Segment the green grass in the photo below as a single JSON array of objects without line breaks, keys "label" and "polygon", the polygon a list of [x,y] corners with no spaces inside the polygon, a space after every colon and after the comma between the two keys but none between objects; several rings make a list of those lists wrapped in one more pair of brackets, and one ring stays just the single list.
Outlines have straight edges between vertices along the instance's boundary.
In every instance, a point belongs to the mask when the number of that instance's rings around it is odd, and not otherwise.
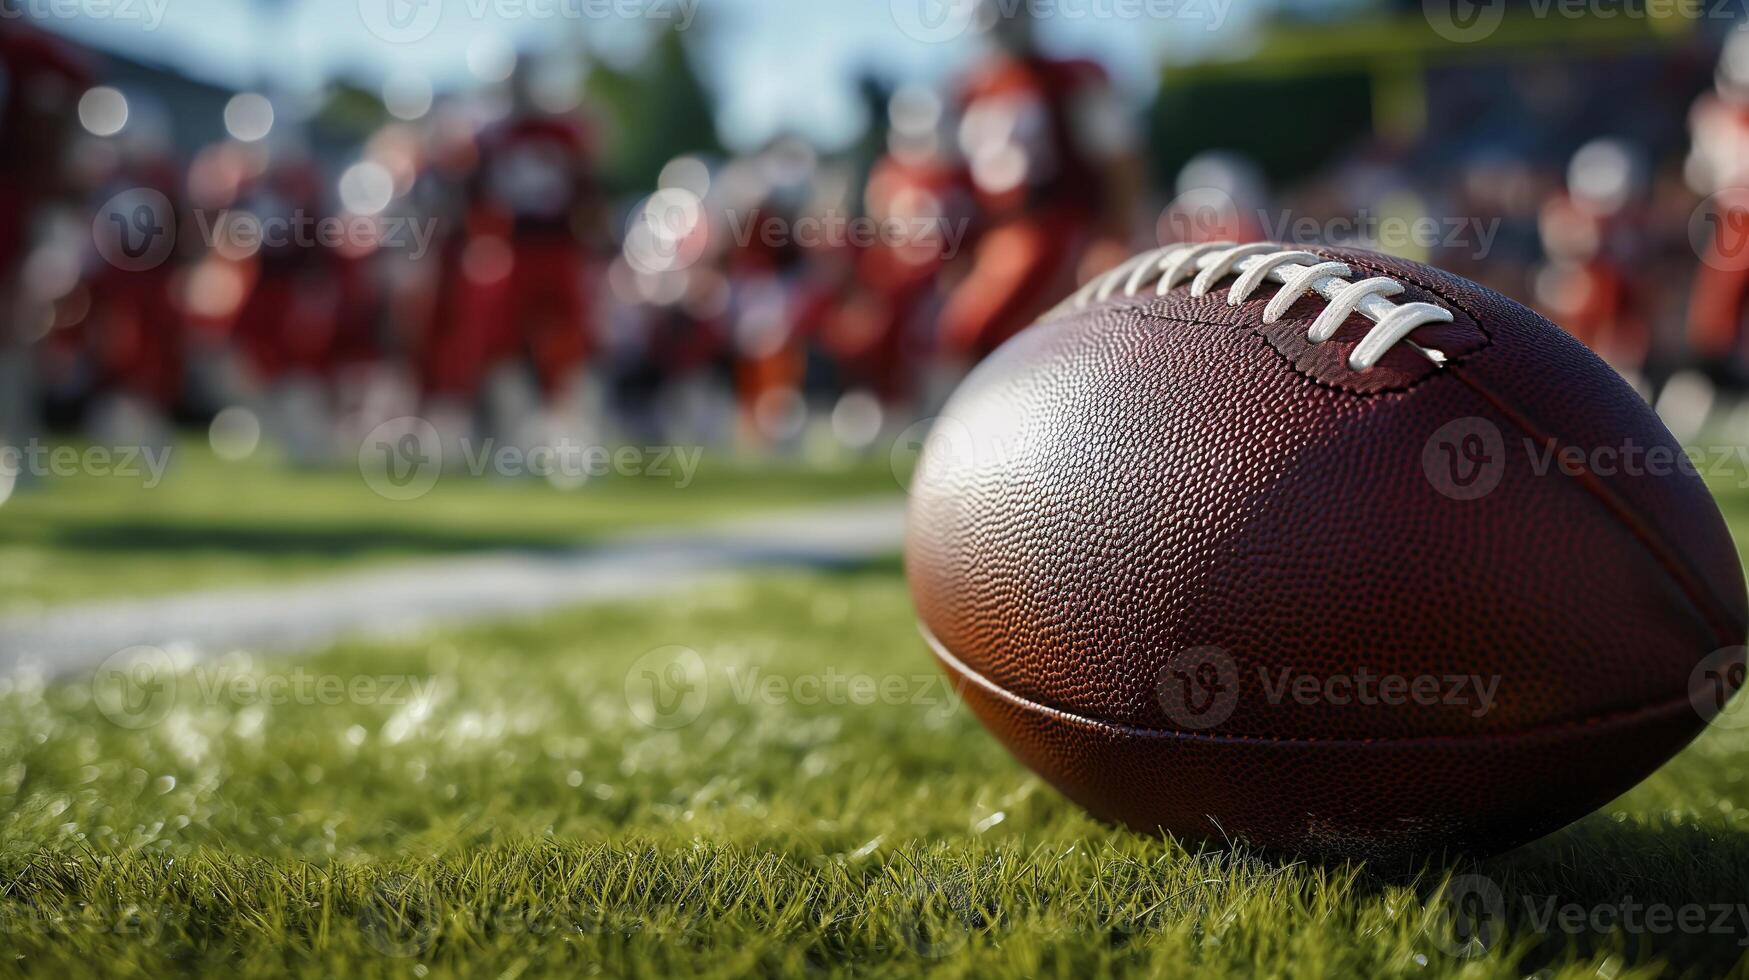
[{"label": "green grass", "polygon": [[78,600],[296,579],[352,566],[491,549],[542,549],[567,546],[603,533],[645,526],[670,525],[872,494],[897,494],[900,487],[885,457],[824,469],[798,463],[757,466],[706,453],[689,483],[672,464],[670,475],[610,476],[574,490],[559,490],[536,478],[477,479],[445,476],[426,496],[400,502],[374,493],[355,468],[289,470],[264,461],[224,463],[195,441],[176,445],[166,479],[148,489],[144,465],[140,477],[86,475],[44,479],[0,504],[0,611]]},{"label": "green grass", "polygon": [[[1536,932],[1520,898],[1556,895],[1560,904],[1749,902],[1749,812],[1743,806],[1747,733],[1717,729],[1621,801],[1564,832],[1503,859],[1390,874],[1205,852],[1096,824],[1027,773],[950,700],[915,637],[899,570],[883,565],[851,572],[767,574],[673,599],[591,609],[398,641],[351,644],[302,660],[235,658],[182,671],[177,684],[131,706],[113,699],[115,677],[16,687],[0,697],[0,965],[36,975],[447,976],[812,974],[898,976],[928,968],[949,975],[1248,975],[1649,976],[1666,967],[1711,975],[1736,963],[1749,931],[1696,935]],[[1438,889],[1448,874],[1482,873],[1502,884],[1515,931],[1482,957],[1460,959],[1441,948]],[[677,643],[698,653],[709,697],[651,714],[643,668],[675,662]],[[833,674],[892,678],[887,696],[834,699],[792,682]],[[370,697],[322,698],[321,677],[378,685]],[[283,677],[282,698],[237,684]]]},{"label": "green grass", "polygon": [[[18,679],[0,691],[0,972],[39,976],[383,977],[690,976],[1140,976],[1639,977],[1743,973],[1749,921],[1697,933],[1537,926],[1547,901],[1588,911],[1633,903],[1677,909],[1749,902],[1749,728],[1719,726],[1631,793],[1568,829],[1504,857],[1392,870],[1291,862],[1128,833],[1092,821],[1013,761],[951,698],[916,637],[900,568],[890,562],[842,572],[767,572],[670,598],[587,608],[388,641],[354,641],[303,659],[231,657],[133,687],[111,672],[46,684]],[[1507,927],[1484,952],[1446,942],[1443,887],[1479,873],[1500,886]],[[703,668],[692,699],[652,702],[648,675],[675,663]],[[1721,488],[1734,523],[1749,524],[1749,493]],[[473,527],[485,536],[529,518],[503,511]],[[831,678],[869,676],[870,691]]]}]

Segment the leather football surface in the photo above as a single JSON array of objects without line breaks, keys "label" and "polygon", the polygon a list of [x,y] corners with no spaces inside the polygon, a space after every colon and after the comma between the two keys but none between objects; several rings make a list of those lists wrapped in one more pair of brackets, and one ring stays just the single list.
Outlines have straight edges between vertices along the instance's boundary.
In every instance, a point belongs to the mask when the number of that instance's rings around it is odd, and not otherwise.
[{"label": "leather football surface", "polygon": [[1016,336],[970,373],[936,422],[913,477],[905,562],[924,636],[981,720],[1018,758],[1095,815],[1146,831],[1247,842],[1262,849],[1341,857],[1500,850],[1548,833],[1620,795],[1684,746],[1707,722],[1692,698],[1708,663],[1739,662],[1747,618],[1741,566],[1718,509],[1661,422],[1629,384],[1562,330],[1506,297],[1427,266],[1355,250],[1293,247],[1348,266],[1347,281],[1387,276],[1401,286],[1390,302],[1433,304],[1451,319],[1419,326],[1365,369],[1353,360],[1375,322],[1356,312],[1322,343],[1306,337],[1331,300],[1308,290],[1269,323],[1265,307],[1285,285],[1254,283],[1239,301],[1231,276],[1199,295],[1186,285],[1128,290],[1057,311]]}]

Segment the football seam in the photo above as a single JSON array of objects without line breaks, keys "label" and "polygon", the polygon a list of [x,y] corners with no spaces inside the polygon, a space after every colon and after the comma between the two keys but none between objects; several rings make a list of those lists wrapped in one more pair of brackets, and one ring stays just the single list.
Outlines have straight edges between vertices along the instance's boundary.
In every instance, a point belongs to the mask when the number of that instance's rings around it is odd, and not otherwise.
[{"label": "football seam", "polygon": [[[1724,604],[1692,569],[1688,568],[1631,506],[1581,462],[1576,482],[1593,499],[1644,549],[1688,602],[1719,646],[1734,646],[1743,643],[1744,626],[1733,621]],[[1452,370],[1454,378],[1481,398],[1528,438],[1558,451],[1571,444],[1551,432],[1545,431],[1523,412],[1465,371]]]},{"label": "football seam", "polygon": [[[1584,466],[1578,483],[1654,560],[1678,591],[1687,600],[1719,646],[1733,646],[1743,643],[1744,624],[1734,622],[1725,605],[1700,576],[1659,540],[1653,530],[1629,504]],[[1482,383],[1463,368],[1466,358],[1448,365],[1446,369],[1455,379],[1483,399],[1526,436],[1545,446],[1553,446],[1558,450],[1570,444],[1551,431],[1544,431],[1529,415]],[[1406,280],[1463,312],[1481,330],[1482,321],[1472,310],[1437,286],[1413,275],[1400,275]],[[1381,267],[1364,262],[1357,262],[1380,273],[1386,274]],[[1492,344],[1492,336],[1483,330],[1484,334]],[[1479,354],[1485,347],[1470,353]]]},{"label": "football seam", "polygon": [[[1578,483],[1645,549],[1692,607],[1721,647],[1741,644],[1745,627],[1731,619],[1725,606],[1701,578],[1658,540],[1654,532],[1636,512],[1586,467]],[[1546,446],[1552,444],[1558,449],[1568,444],[1553,433],[1542,431],[1528,415],[1482,384],[1462,368],[1473,357],[1493,346],[1493,338],[1475,311],[1437,285],[1412,272],[1391,270],[1363,259],[1356,260],[1325,251],[1309,249],[1381,275],[1390,275],[1408,282],[1464,313],[1489,342],[1457,359],[1440,371],[1416,381],[1414,387],[1441,373],[1448,373],[1483,399],[1524,434]]]},{"label": "football seam", "polygon": [[1090,716],[1032,699],[998,684],[953,655],[921,620],[918,629],[935,656],[942,660],[947,668],[1016,707],[1133,738],[1200,741],[1215,744],[1301,744],[1329,746],[1467,744],[1519,740],[1529,741],[1587,732],[1686,711],[1696,713],[1696,721],[1702,721],[1689,695],[1575,720],[1503,732],[1409,736],[1276,736],[1228,733],[1220,734],[1169,728],[1151,728]]}]

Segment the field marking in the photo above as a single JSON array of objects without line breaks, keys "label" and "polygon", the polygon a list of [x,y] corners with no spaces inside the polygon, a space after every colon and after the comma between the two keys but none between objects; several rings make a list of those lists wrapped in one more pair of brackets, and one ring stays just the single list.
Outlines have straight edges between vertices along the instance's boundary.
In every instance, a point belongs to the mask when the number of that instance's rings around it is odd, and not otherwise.
[{"label": "field marking", "polygon": [[347,573],[314,581],[64,605],[25,614],[0,615],[0,675],[23,671],[55,675],[89,667],[126,648],[140,645],[185,650],[202,657],[238,650],[284,653],[318,649],[345,635],[401,635],[427,627],[533,613],[566,605],[641,598],[688,588],[754,567],[843,565],[897,553],[903,534],[903,501],[876,498],[780,514],[741,518],[686,528],[628,532],[563,551],[537,553],[500,551]]}]

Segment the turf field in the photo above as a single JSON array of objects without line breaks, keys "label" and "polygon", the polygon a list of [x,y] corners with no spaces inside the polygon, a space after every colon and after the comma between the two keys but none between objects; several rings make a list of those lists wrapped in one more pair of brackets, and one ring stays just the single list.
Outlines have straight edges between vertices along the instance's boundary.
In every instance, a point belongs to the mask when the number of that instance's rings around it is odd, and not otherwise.
[{"label": "turf field", "polygon": [[[242,658],[186,667],[169,683],[103,673],[54,683],[14,682],[0,695],[0,971],[45,976],[535,977],[562,976],[1099,976],[1633,977],[1742,971],[1749,922],[1749,727],[1720,724],[1647,783],[1574,827],[1507,857],[1398,870],[1319,866],[1202,850],[1100,826],[1028,774],[956,706],[917,640],[897,560],[845,571],[767,571],[684,595],[339,647],[306,658]],[[139,577],[186,541],[203,541],[170,583],[311,572],[351,561],[533,540],[557,513],[579,534],[627,520],[664,520],[663,503],[631,491],[611,502],[527,487],[459,488],[453,523],[410,513],[357,514],[328,476],[251,475],[258,498],[212,467],[186,475],[182,501],[128,511],[140,554],[88,554],[72,543],[103,508],[27,496],[0,509],[8,547],[37,557],[61,583],[38,597],[85,590],[110,556]],[[734,510],[765,494],[830,495],[843,484],[804,487],[787,475],[727,474],[689,494],[686,515]],[[1448,888],[1473,913],[1478,881],[1498,889],[1503,928],[1480,912],[1487,949],[1452,934]],[[1749,493],[1733,485],[1719,489],[1741,540],[1749,541]],[[337,542],[343,528],[380,530],[367,547]],[[299,544],[308,529],[327,529],[332,546]],[[46,513],[50,530],[16,527]],[[519,506],[480,507],[494,493]]]}]

